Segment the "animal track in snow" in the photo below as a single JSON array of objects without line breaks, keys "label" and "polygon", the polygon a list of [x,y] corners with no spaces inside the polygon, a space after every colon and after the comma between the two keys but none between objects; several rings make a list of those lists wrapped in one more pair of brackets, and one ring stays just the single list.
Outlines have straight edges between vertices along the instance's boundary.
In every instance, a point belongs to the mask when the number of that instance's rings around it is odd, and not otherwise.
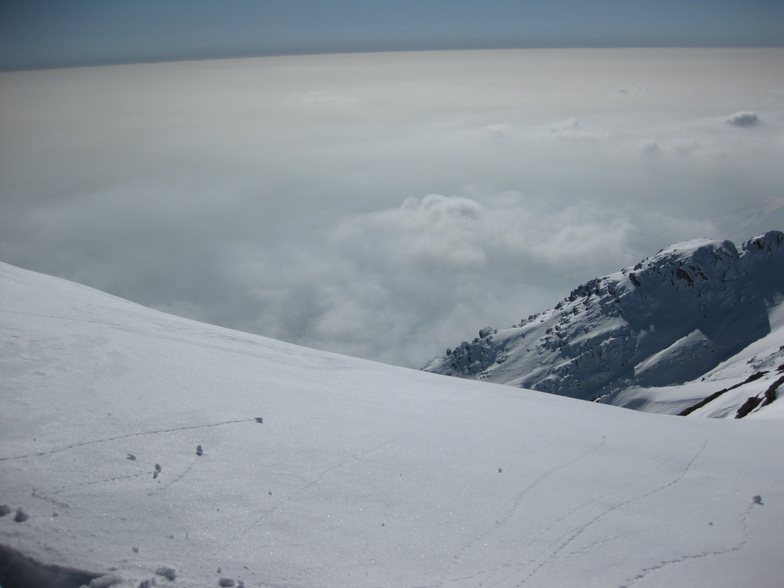
[{"label": "animal track in snow", "polygon": [[547,557],[543,560],[520,581],[516,586],[522,586],[555,558],[570,544],[594,524],[620,508],[647,498],[665,490],[679,482],[690,470],[696,460],[700,457],[707,447],[707,438],[703,436],[702,446],[690,459],[679,474],[671,481],[655,488],[638,496],[634,496],[616,504],[600,513],[575,529],[568,531],[555,541],[559,541],[564,538]]},{"label": "animal track in snow", "polygon": [[525,497],[535,488],[557,472],[567,468],[576,463],[581,461],[604,446],[606,442],[606,436],[602,436],[601,442],[596,446],[585,451],[566,462],[550,469],[544,472],[518,493],[512,503],[500,517],[496,519],[493,525],[487,528],[485,532],[479,535],[462,547],[455,555],[455,559],[459,559],[462,555],[494,532],[500,527],[508,523],[519,510]]},{"label": "animal track in snow", "polygon": [[748,527],[748,519],[754,506],[761,503],[753,502],[742,512],[740,522],[743,535],[743,539],[735,545],[726,549],[690,554],[686,554],[676,558],[662,561],[655,565],[643,569],[634,577],[626,580],[619,588],[627,588],[645,579],[650,575],[663,569],[672,566],[692,561],[711,557],[720,556],[739,551],[746,545],[750,537]]}]

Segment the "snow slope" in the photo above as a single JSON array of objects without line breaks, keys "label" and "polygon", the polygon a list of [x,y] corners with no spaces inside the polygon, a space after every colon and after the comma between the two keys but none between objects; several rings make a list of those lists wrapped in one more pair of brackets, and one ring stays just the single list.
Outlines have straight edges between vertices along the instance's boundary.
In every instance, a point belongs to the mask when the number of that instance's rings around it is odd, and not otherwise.
[{"label": "snow slope", "polygon": [[[772,231],[736,246],[732,242],[700,239],[671,246],[632,267],[581,285],[553,309],[526,319],[506,330],[483,329],[472,343],[465,342],[442,357],[432,360],[424,369],[430,372],[485,380],[653,412],[731,417],[752,397],[761,400],[747,416],[782,415],[779,408],[763,397],[772,385],[772,400],[784,371],[784,321],[780,318],[784,296],[784,233]],[[694,406],[718,393],[717,397],[698,410]],[[718,394],[727,387],[731,393]]]},{"label": "snow slope", "polygon": [[784,575],[780,549],[784,516],[784,471],[780,466],[784,435],[780,421],[689,419],[631,411],[498,385],[441,376],[319,352],[162,314],[72,283],[0,264],[0,402],[0,499],[12,512],[0,518],[0,543],[45,563],[111,574],[93,585],[194,587],[226,585],[312,587],[563,586],[772,586]]}]

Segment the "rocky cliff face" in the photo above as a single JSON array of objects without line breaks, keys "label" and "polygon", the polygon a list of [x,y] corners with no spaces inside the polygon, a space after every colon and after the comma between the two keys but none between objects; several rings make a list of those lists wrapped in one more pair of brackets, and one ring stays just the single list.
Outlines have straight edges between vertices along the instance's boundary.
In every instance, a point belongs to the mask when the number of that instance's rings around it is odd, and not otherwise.
[{"label": "rocky cliff face", "polygon": [[739,249],[731,242],[700,239],[671,246],[627,269],[580,285],[552,309],[530,317],[505,330],[482,329],[472,342],[465,342],[424,366],[426,371],[462,377],[482,379],[588,400],[605,397],[628,386],[661,387],[694,380],[770,332],[769,311],[780,302],[784,288],[784,232],[772,231],[744,242]]}]

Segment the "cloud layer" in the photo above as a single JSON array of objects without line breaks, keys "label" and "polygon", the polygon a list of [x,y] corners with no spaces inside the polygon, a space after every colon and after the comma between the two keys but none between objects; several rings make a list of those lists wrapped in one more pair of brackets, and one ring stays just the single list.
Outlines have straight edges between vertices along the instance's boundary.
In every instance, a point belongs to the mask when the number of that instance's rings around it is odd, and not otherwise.
[{"label": "cloud layer", "polygon": [[775,50],[503,51],[293,57],[8,73],[0,74],[0,258],[7,262],[80,281],[167,311],[312,346],[417,367],[487,324],[503,327],[556,303],[580,282],[621,268],[673,242],[703,236],[742,239],[764,230],[784,227],[784,112],[784,52]]}]

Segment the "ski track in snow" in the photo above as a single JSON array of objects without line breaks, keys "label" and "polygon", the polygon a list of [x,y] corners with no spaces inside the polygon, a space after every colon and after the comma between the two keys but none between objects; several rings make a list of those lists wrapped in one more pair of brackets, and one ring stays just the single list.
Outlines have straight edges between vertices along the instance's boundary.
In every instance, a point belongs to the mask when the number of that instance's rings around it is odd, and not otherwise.
[{"label": "ski track in snow", "polygon": [[[215,427],[241,423],[256,422],[255,419],[232,420],[213,423],[147,431],[104,438],[65,446],[47,451],[30,454],[7,457],[1,457],[0,462],[42,457],[81,447],[111,442],[128,438]],[[78,484],[49,490],[45,492],[34,487],[31,494],[32,497],[62,508],[71,508],[70,504],[54,497],[64,492],[71,491],[77,488],[92,486],[105,483],[114,483],[120,480],[127,480],[154,476],[154,470],[147,470],[138,473],[116,476],[103,477]],[[191,472],[195,466],[195,459],[179,474],[147,493],[148,497],[162,492],[179,482]]]},{"label": "ski track in snow", "polygon": [[151,477],[154,472],[151,470],[139,473],[117,476],[110,476],[88,481],[78,484],[73,484],[63,487],[52,489],[45,493],[39,489],[35,488],[32,491],[31,496],[62,508],[70,508],[71,504],[59,500],[52,497],[57,496],[64,492],[69,492],[80,488],[107,483],[115,483],[122,480],[126,480]]},{"label": "ski track in snow", "polygon": [[14,456],[0,457],[0,462],[6,461],[26,459],[50,455],[77,448],[92,445],[116,441],[118,440],[136,437],[154,435],[188,430],[201,429],[243,423],[250,423],[255,422],[255,419],[241,419],[239,420],[231,420],[205,424],[179,427],[167,429],[159,429],[115,436],[72,444],[45,451]]}]

